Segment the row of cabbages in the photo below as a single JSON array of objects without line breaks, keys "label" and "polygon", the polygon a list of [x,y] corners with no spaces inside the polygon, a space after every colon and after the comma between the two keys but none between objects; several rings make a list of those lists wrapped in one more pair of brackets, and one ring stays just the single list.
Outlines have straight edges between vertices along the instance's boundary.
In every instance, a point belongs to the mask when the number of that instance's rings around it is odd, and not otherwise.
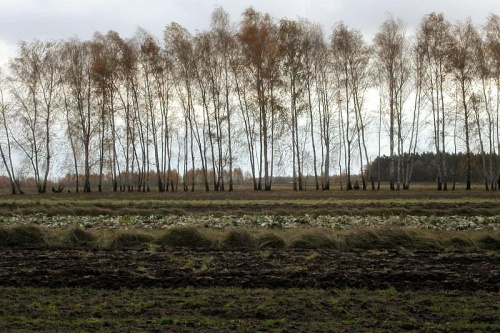
[{"label": "row of cabbages", "polygon": [[153,215],[145,216],[137,215],[115,216],[49,216],[42,214],[19,216],[0,216],[0,226],[7,226],[23,224],[37,224],[43,226],[57,228],[71,226],[79,226],[90,229],[113,228],[127,229],[138,228],[164,229],[179,226],[189,226],[213,228],[239,227],[262,228],[311,228],[320,227],[337,229],[341,230],[356,227],[370,227],[405,226],[420,229],[458,230],[500,230],[500,216],[485,217],[481,216],[450,216],[446,217],[430,216],[332,216],[327,215],[314,217],[309,215],[297,216],[250,215],[238,216],[221,216],[205,215],[201,216],[185,215]]}]

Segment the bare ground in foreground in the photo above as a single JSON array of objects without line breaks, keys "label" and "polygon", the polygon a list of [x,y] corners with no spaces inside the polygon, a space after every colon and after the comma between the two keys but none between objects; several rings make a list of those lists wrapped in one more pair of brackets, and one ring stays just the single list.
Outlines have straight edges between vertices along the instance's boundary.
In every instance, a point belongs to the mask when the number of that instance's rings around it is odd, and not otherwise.
[{"label": "bare ground in foreground", "polygon": [[187,250],[157,251],[153,253],[146,249],[95,250],[0,249],[0,286],[65,287],[86,287],[108,289],[147,287],[229,287],[268,288],[352,288],[381,289],[393,287],[399,290],[458,290],[469,291],[482,290],[500,292],[500,257],[497,252],[460,252],[375,250],[342,252],[335,250],[274,249],[270,250]]},{"label": "bare ground in foreground", "polygon": [[326,332],[349,331],[498,331],[500,327],[500,258],[497,252],[455,252],[391,250],[354,251],[281,249],[257,250],[200,250],[185,249],[152,251],[147,249],[95,250],[62,250],[3,248],[0,252],[0,330],[12,332],[45,331],[153,331],[195,332],[228,331],[311,331]]}]

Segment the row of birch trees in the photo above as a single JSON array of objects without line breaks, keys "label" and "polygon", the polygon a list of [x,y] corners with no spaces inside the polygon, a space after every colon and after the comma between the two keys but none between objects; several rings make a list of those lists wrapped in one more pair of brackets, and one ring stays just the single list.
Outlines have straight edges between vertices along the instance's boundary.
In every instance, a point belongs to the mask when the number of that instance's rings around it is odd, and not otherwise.
[{"label": "row of birch trees", "polygon": [[[375,158],[383,153],[390,157],[390,186],[391,190],[408,189],[411,183],[414,157],[421,150],[435,150],[437,190],[448,190],[447,166],[458,152],[466,152],[467,189],[471,189],[470,154],[481,153],[485,189],[497,189],[500,181],[500,144],[499,121],[500,93],[500,16],[491,14],[480,28],[468,20],[451,24],[442,14],[427,14],[412,34],[401,20],[390,17],[383,23],[371,41],[360,31],[340,22],[326,35],[322,26],[304,19],[276,19],[251,7],[243,12],[240,22],[234,24],[222,7],[212,12],[210,29],[193,34],[177,23],[167,25],[161,40],[141,28],[131,39],[122,38],[117,32],[95,33],[91,40],[35,41],[20,43],[17,54],[2,71],[0,83],[0,152],[4,172],[10,180],[12,193],[22,193],[20,178],[31,177],[39,193],[44,193],[57,168],[74,175],[76,191],[104,190],[105,179],[111,177],[112,191],[149,191],[152,183],[161,192],[180,189],[195,191],[195,185],[207,191],[234,190],[233,171],[238,165],[250,173],[254,190],[271,190],[276,173],[292,173],[294,190],[305,190],[305,175],[312,175],[315,189],[329,190],[332,174],[341,174],[341,189],[354,189],[352,174],[361,175],[361,189],[380,189],[380,177],[372,171]],[[201,182],[195,175],[195,170],[201,170]]]}]

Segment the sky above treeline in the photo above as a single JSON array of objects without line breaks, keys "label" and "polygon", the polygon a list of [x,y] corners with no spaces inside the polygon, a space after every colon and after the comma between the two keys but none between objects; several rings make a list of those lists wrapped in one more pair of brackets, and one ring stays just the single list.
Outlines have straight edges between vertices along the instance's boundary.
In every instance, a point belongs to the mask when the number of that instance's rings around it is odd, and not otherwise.
[{"label": "sky above treeline", "polygon": [[77,36],[83,39],[90,39],[95,31],[104,32],[111,30],[117,31],[124,38],[132,37],[139,26],[161,39],[164,28],[167,24],[174,21],[186,27],[192,32],[209,29],[211,12],[217,7],[221,6],[229,13],[233,22],[239,22],[242,11],[251,6],[259,11],[268,13],[277,19],[285,18],[292,19],[302,17],[321,24],[326,32],[330,32],[332,26],[339,21],[344,21],[347,25],[361,30],[367,40],[371,39],[381,24],[390,14],[406,23],[409,31],[415,29],[424,15],[433,12],[443,12],[450,22],[471,18],[475,24],[481,25],[490,13],[500,14],[500,0],[307,0],[260,0],[248,1],[226,0],[44,0],[0,0],[0,64],[5,64],[9,57],[15,56],[18,42],[34,40],[65,39]]}]

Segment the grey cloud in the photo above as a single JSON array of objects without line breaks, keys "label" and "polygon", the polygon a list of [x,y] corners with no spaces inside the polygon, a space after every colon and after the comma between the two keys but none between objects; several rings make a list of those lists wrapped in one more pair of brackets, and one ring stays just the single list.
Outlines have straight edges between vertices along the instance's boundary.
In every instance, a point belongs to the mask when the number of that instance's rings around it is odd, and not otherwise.
[{"label": "grey cloud", "polygon": [[1,0],[0,5],[0,43],[14,45],[21,40],[42,39],[65,39],[76,35],[84,39],[90,38],[95,31],[105,32],[112,29],[127,37],[131,37],[139,25],[160,38],[166,24],[174,20],[192,31],[209,28],[210,12],[217,6],[222,6],[228,11],[234,21],[238,21],[243,10],[250,6],[279,18],[287,17],[292,18],[303,17],[322,24],[328,33],[335,22],[342,20],[351,26],[362,30],[369,39],[374,34],[389,12],[405,21],[410,29],[416,27],[424,14],[434,11],[443,12],[450,21],[462,20],[471,17],[475,23],[481,23],[490,12],[500,13],[500,1],[496,0],[429,0],[413,1],[391,0],[332,0],[328,1],[310,0],[265,0],[245,1],[223,0],[212,1],[196,0],[145,0],[141,1],[125,0],[115,0],[99,1],[95,0],[79,1],[55,0]]}]

